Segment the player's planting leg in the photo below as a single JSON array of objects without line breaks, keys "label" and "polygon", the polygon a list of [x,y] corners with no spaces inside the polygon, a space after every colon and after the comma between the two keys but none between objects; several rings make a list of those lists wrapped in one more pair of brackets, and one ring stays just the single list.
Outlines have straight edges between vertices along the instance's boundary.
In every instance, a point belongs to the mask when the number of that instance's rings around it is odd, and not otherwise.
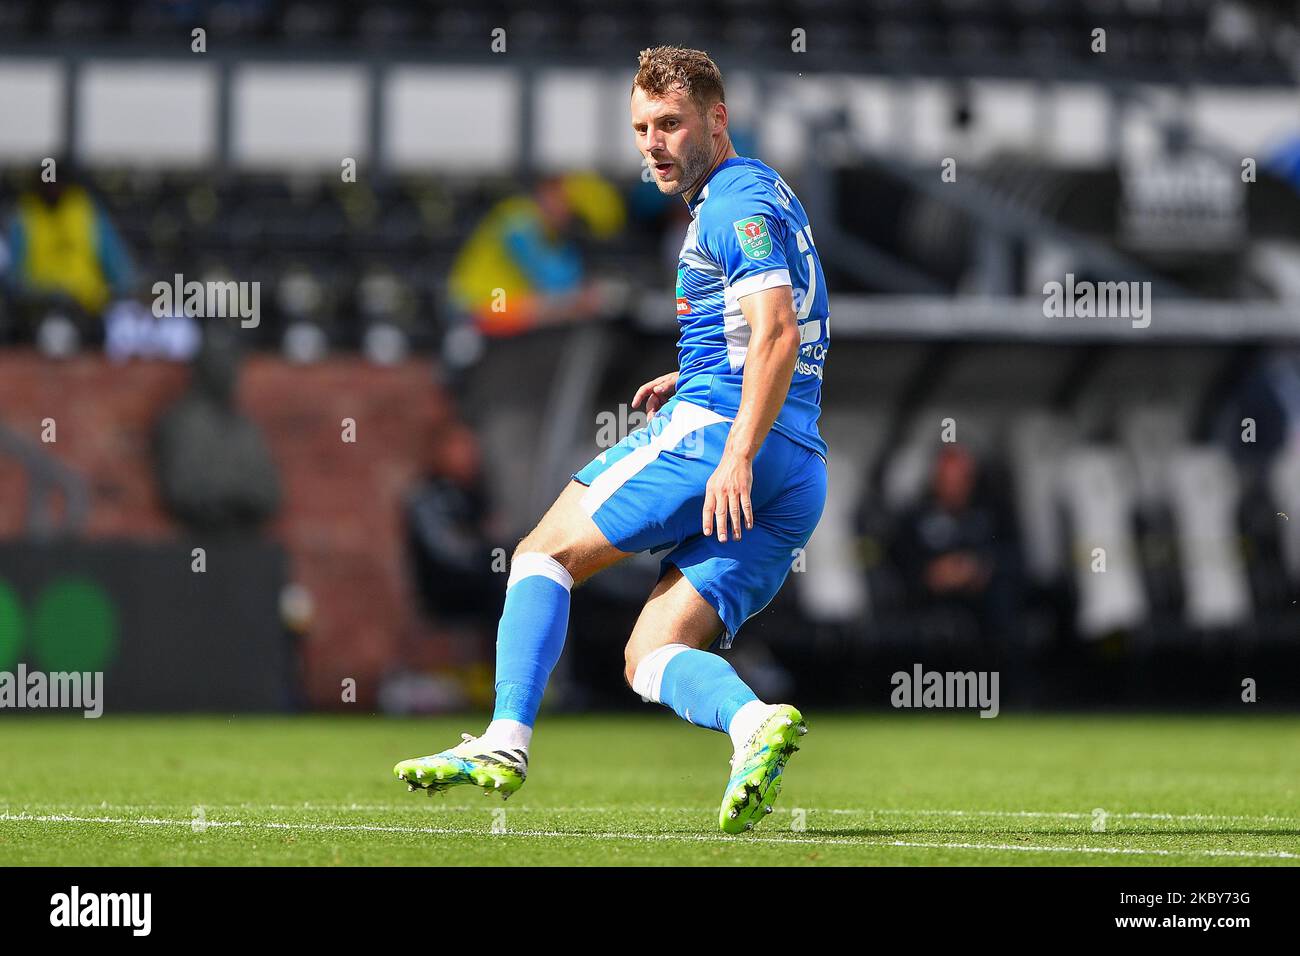
[{"label": "player's planting leg", "polygon": [[498,630],[496,669],[496,699],[492,722],[480,737],[462,734],[462,743],[446,751],[397,763],[393,772],[413,789],[444,790],[457,784],[474,784],[507,798],[525,783],[533,728],[550,674],[561,656],[568,626],[570,595],[575,579],[571,569],[576,569],[579,580],[626,556],[611,547],[588,517],[575,510],[574,491],[566,490],[536,529],[520,545],[512,561],[505,602]]},{"label": "player's planting leg", "polygon": [[532,731],[549,676],[560,658],[566,636],[573,579],[565,567],[549,555],[532,552],[517,555],[512,563],[505,604],[498,630],[495,685],[496,697],[493,719],[482,738],[497,744],[526,751],[531,741]]},{"label": "player's planting leg", "polygon": [[533,728],[548,679],[561,654],[567,629],[572,578],[566,568],[549,555],[533,552],[514,556],[497,641],[496,699],[492,722],[480,738],[465,734],[460,745],[442,753],[398,763],[394,773],[413,787],[440,789],[468,782],[502,793],[503,798],[518,790],[526,779],[528,754]]}]

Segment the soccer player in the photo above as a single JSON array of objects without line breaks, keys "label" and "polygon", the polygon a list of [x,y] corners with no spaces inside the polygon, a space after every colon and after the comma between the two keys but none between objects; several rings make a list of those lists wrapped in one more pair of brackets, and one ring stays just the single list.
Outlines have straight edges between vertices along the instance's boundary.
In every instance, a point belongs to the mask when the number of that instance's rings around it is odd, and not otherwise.
[{"label": "soccer player", "polygon": [[498,634],[495,710],[487,731],[439,754],[399,762],[393,772],[413,789],[472,784],[509,796],[525,782],[532,731],[546,682],[560,655],[566,634],[571,588],[633,553],[667,551],[654,586],[625,647],[625,680],[644,701],[664,704],[690,723],[728,734],[735,750],[718,820],[724,832],[743,832],[771,811],[784,768],[806,726],[795,706],[763,703],[712,647],[729,648],[744,622],[771,602],[821,517],[826,493],[826,446],[817,429],[824,362],[829,342],[827,294],[809,223],[801,204],[775,170],[731,147],[722,75],[705,52],[663,46],[641,52],[630,103],[635,140],[661,193],[682,196],[692,217],[679,260],[675,303],[680,327],[679,368],[640,386],[632,402],[651,416],[647,424],[583,467],[514,552]]}]

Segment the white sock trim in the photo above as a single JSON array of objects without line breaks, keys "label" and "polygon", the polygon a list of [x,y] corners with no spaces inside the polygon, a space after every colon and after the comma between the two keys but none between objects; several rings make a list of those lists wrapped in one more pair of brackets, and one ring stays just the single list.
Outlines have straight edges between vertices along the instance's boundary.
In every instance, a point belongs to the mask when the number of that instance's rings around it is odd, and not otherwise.
[{"label": "white sock trim", "polygon": [[518,748],[527,751],[530,747],[533,728],[515,720],[507,719],[493,719],[478,740],[486,746],[497,747],[504,749]]},{"label": "white sock trim", "polygon": [[639,694],[644,702],[663,703],[660,696],[663,674],[670,660],[681,653],[691,649],[688,645],[672,643],[658,648],[647,655],[639,662],[633,677],[632,689]]},{"label": "white sock trim", "polygon": [[775,705],[769,705],[760,700],[753,700],[741,706],[733,716],[728,728],[728,733],[732,740],[734,751],[739,751],[747,742],[760,725],[775,709]]},{"label": "white sock trim", "polygon": [[554,581],[567,590],[572,590],[574,580],[565,567],[549,555],[537,552],[530,552],[516,556],[512,562],[507,589],[518,581],[530,576],[539,575]]}]

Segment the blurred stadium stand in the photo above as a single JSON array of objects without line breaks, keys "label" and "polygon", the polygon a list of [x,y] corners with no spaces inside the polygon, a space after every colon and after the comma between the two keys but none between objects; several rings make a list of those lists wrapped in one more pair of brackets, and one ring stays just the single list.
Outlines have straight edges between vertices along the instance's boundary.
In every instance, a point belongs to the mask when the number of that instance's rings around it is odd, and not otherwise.
[{"label": "blurred stadium stand", "polygon": [[[628,402],[635,385],[675,365],[671,279],[682,223],[641,178],[623,111],[636,50],[664,41],[704,47],[723,66],[737,135],[792,183],[808,210],[830,286],[834,331],[822,420],[831,450],[831,498],[802,570],[736,646],[741,666],[842,704],[863,704],[864,675],[911,665],[985,667],[1033,678],[1002,685],[1023,704],[1233,702],[1239,676],[1292,672],[1300,661],[1300,434],[1300,14],[1294,4],[1197,0],[728,0],[637,5],[584,0],[560,18],[523,2],[117,2],[0,0],[0,209],[7,210],[46,157],[70,157],[132,251],[144,287],[177,274],[262,282],[262,314],[246,398],[286,476],[286,514],[271,531],[316,602],[317,636],[304,650],[308,700],[336,707],[340,676],[361,676],[369,690],[393,667],[455,659],[407,637],[419,630],[397,522],[401,493],[416,477],[429,422],[468,418],[485,439],[488,490],[517,538],[574,468],[590,458],[597,413]],[[583,246],[592,274],[617,277],[637,290],[634,306],[595,326],[542,330],[499,346],[459,376],[438,361],[459,319],[447,305],[447,267],[468,233],[492,205],[546,171],[590,168],[616,182],[633,220],[617,240]],[[155,538],[173,530],[151,499],[144,442],[119,443],[116,455],[32,443],[52,406],[76,421],[101,394],[132,393],[101,406],[107,432],[139,436],[181,385],[172,368],[146,371],[84,355],[60,365],[31,355],[36,335],[0,300],[0,530],[11,536],[43,533],[22,502],[54,477],[88,498],[86,534]],[[927,600],[903,544],[925,518],[945,418],[980,465],[975,501],[996,528],[983,549],[997,571],[976,602]],[[597,579],[575,605],[566,699],[574,705],[628,703],[618,678],[620,643],[658,562],[642,558]],[[1044,315],[1044,284],[1065,278],[1152,282],[1152,324]],[[515,386],[548,426],[472,390],[511,349],[534,366]],[[338,456],[337,421],[369,402],[366,469]],[[415,359],[372,366],[367,331],[394,327]],[[314,367],[295,358],[290,330],[319,328],[333,357]],[[522,460],[491,454],[493,441],[529,443]],[[206,28],[207,53],[191,53],[191,27]],[[506,29],[508,54],[488,52],[494,28]],[[806,30],[807,54],[791,52],[791,30]],[[1088,48],[1096,27],[1106,29],[1106,53]],[[339,176],[345,158],[357,161],[355,183]]]},{"label": "blurred stadium stand", "polygon": [[468,6],[446,0],[215,0],[8,0],[0,6],[0,25],[5,35],[68,42],[120,40],[147,43],[175,35],[177,29],[199,21],[221,42],[294,48],[354,46],[380,50],[416,47],[439,54],[458,54],[500,25],[522,47],[547,54],[589,58],[593,51],[634,48],[665,34],[694,37],[702,48],[727,47],[763,54],[789,50],[789,23],[802,26],[819,39],[822,55],[842,61],[871,57],[915,68],[916,64],[964,57],[1002,61],[1016,69],[1064,58],[1084,59],[1077,38],[1102,23],[1116,34],[1112,50],[1129,60],[1151,62],[1153,72],[1196,74],[1216,70],[1254,77],[1283,76],[1288,51],[1274,31],[1293,25],[1293,9],[1284,0],[1268,3],[1218,3],[1213,0],[866,0],[669,0],[648,10],[640,5],[583,0],[570,5],[570,17],[549,16],[525,0],[500,0]]}]

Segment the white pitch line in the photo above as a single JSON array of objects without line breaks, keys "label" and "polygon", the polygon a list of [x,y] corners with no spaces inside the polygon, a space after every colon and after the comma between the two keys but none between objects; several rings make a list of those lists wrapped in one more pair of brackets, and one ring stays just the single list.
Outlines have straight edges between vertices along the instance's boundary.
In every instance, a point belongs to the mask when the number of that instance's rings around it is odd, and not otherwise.
[{"label": "white pitch line", "polygon": [[[316,832],[380,832],[428,835],[532,837],[570,839],[594,839],[660,842],[704,842],[716,844],[728,841],[724,837],[689,834],[656,834],[538,830],[512,830],[490,834],[481,829],[388,826],[364,824],[334,824],[243,821],[203,821],[150,818],[81,817],[62,814],[13,814],[0,812],[0,821],[40,823],[77,823],[130,826],[178,826],[208,829],[237,828],[272,830],[302,830]],[[839,845],[865,847],[900,847],[957,850],[981,850],[1129,855],[1227,857],[1257,859],[1300,859],[1300,854],[1283,851],[1251,851],[1216,849],[1184,849],[1180,850],[1101,847],[1034,846],[1011,844],[949,843],[858,840],[835,837],[818,838],[749,836],[733,841],[739,844]]]},{"label": "white pitch line", "polygon": [[[456,804],[448,805],[431,801],[420,802],[413,799],[399,804],[327,804],[317,803],[283,804],[237,803],[217,804],[197,803],[192,805],[171,803],[125,804],[97,803],[52,805],[80,809],[125,810],[188,809],[200,806],[207,810],[246,810],[344,812],[479,812],[490,808]],[[833,808],[803,807],[807,814],[866,815],[921,815],[959,817],[993,817],[1091,820],[1092,812],[1074,811],[991,810],[880,808]],[[1300,817],[1261,815],[1178,814],[1151,812],[1106,812],[1106,819],[1157,820],[1175,822],[1245,822],[1300,823]],[[701,812],[701,807],[665,807],[629,804],[620,806],[588,806],[510,805],[510,812],[584,813],[624,813],[628,812],[690,814]],[[50,804],[0,804],[4,806],[48,807]],[[776,808],[775,814],[790,813],[792,808]]]},{"label": "white pitch line", "polygon": [[[911,814],[954,816],[1047,818],[1066,819],[1092,819],[1093,812],[1063,811],[1009,811],[987,810],[912,809],[895,808],[858,811],[833,809],[824,811],[830,813]],[[1180,821],[1256,821],[1293,823],[1300,822],[1300,818],[1263,815],[1248,815],[1184,814],[1140,812],[1105,812],[1106,819],[1142,819]]]},{"label": "white pitch line", "polygon": [[1035,846],[1010,844],[936,843],[927,843],[908,841],[892,841],[886,845],[894,846],[945,849],[1009,850],[1027,852],[1069,852],[1080,853],[1173,856],[1192,855],[1214,857],[1230,857],[1292,859],[1300,859],[1300,854],[1283,851],[1245,851],[1218,849],[1173,850],[1132,848]]}]

